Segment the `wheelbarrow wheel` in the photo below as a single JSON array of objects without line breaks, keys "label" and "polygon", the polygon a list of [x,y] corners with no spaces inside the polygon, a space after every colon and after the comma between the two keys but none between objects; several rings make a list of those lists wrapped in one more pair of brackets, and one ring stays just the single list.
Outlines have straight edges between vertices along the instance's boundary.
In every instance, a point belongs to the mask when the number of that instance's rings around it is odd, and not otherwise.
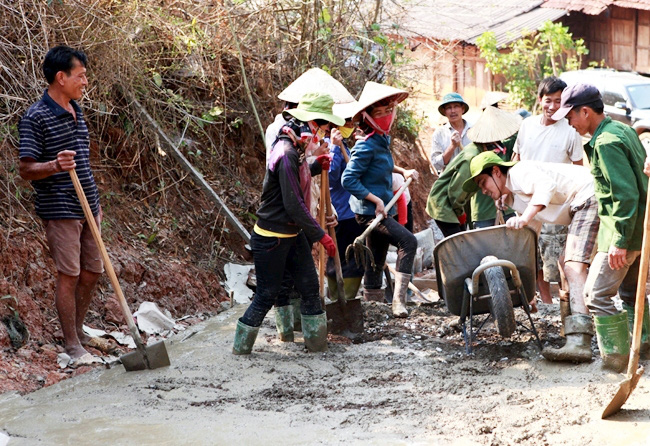
[{"label": "wheelbarrow wheel", "polygon": [[[489,301],[489,305],[490,311],[498,331],[501,336],[508,339],[514,332],[516,327],[513,305],[507,281],[502,267],[493,267],[483,271],[487,282],[491,297]],[[488,256],[483,259],[481,263],[498,260],[493,256]]]}]

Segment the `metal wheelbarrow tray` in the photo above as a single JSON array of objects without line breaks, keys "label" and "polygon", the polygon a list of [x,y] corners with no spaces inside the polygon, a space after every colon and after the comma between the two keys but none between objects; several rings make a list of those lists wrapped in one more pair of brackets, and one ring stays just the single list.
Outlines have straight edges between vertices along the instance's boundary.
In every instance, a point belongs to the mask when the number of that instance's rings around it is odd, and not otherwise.
[{"label": "metal wheelbarrow tray", "polygon": [[[505,338],[509,338],[515,330],[514,308],[520,307],[526,312],[531,327],[520,325],[533,333],[541,350],[541,342],[530,315],[529,296],[534,296],[537,267],[537,235],[531,228],[513,230],[502,225],[459,233],[442,240],[434,249],[434,259],[439,293],[443,298],[450,313],[459,316],[467,353],[471,353],[473,340],[488,319],[492,317],[500,335]],[[474,316],[488,314],[474,332]],[[469,332],[465,325],[469,318]]]}]

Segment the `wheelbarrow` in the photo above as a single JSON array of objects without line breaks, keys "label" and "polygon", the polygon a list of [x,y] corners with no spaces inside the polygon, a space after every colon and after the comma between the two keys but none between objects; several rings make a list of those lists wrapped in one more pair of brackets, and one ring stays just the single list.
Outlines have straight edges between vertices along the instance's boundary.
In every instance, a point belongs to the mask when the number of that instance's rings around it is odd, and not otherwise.
[{"label": "wheelbarrow", "polygon": [[[537,267],[537,235],[531,228],[524,228],[519,230],[509,229],[502,225],[455,234],[442,240],[434,249],[434,259],[439,293],[451,314],[458,315],[467,354],[472,352],[473,340],[488,320],[492,319],[500,336],[509,339],[516,329],[516,324],[533,333],[541,351],[542,345],[531,316],[528,296],[534,296]],[[520,306],[525,312],[530,323],[530,328],[516,321],[513,310]],[[474,331],[476,315],[486,315]],[[469,319],[469,330],[465,325]]]}]

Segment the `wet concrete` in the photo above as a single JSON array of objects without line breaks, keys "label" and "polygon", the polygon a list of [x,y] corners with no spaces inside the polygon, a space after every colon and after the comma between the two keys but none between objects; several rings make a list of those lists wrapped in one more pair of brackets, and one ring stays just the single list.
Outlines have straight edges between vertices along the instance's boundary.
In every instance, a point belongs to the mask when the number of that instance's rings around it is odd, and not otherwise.
[{"label": "wet concrete", "polygon": [[439,330],[455,318],[445,316],[442,307],[425,314],[412,308],[409,320],[390,319],[388,305],[365,304],[364,311],[380,322],[368,324],[369,329],[392,326],[392,336],[357,345],[332,340],[327,353],[307,354],[298,332],[295,343],[281,343],[277,338],[271,313],[264,321],[252,355],[243,357],[231,355],[235,323],[245,308],[238,307],[166,340],[172,364],[169,368],[126,373],[121,365],[111,370],[96,370],[24,396],[10,394],[0,395],[0,430],[11,437],[10,445],[260,445],[277,444],[290,445],[468,445],[523,444],[529,445],[646,444],[650,434],[649,384],[644,376],[622,412],[608,421],[600,421],[600,413],[617,388],[623,375],[601,372],[599,360],[587,365],[553,364],[542,360],[531,336],[521,331],[508,341],[481,341],[472,356],[463,355],[461,335],[453,332],[442,337],[429,335],[427,326]]}]

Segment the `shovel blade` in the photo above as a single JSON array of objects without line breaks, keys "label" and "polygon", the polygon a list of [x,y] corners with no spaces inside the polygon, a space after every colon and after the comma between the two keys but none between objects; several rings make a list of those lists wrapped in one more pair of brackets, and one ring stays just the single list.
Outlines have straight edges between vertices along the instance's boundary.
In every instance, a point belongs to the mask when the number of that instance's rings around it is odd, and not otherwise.
[{"label": "shovel blade", "polygon": [[149,369],[154,369],[171,365],[165,345],[163,340],[144,347],[144,354],[141,348],[119,357],[127,372]]},{"label": "shovel blade", "polygon": [[644,372],[644,368],[640,367],[632,376],[625,379],[624,381],[620,383],[619,388],[613,399],[604,410],[601,418],[605,419],[619,411],[627,400],[632,392],[635,388],[640,378]]},{"label": "shovel blade", "polygon": [[331,334],[341,334],[350,337],[349,334],[355,335],[363,333],[363,312],[360,299],[352,299],[347,301],[344,306],[338,302],[334,302],[326,305],[326,310],[328,322],[328,329]]}]

